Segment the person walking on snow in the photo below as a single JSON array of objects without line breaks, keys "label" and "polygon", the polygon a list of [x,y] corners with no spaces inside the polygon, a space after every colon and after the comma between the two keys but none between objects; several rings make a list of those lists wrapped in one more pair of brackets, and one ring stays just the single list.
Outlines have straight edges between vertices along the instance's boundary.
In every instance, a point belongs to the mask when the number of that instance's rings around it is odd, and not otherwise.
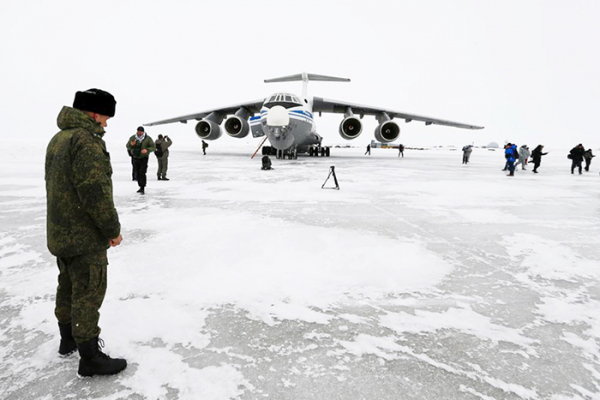
[{"label": "person walking on snow", "polygon": [[574,169],[577,168],[580,175],[582,174],[582,164],[585,152],[585,150],[582,144],[580,143],[575,147],[571,150],[569,154],[572,161],[571,170],[571,174],[574,174]]},{"label": "person walking on snow", "polygon": [[527,145],[522,145],[519,149],[518,151],[519,157],[518,161],[514,164],[516,169],[520,163],[523,171],[527,169],[525,167],[526,165],[530,156],[530,152],[529,149]]},{"label": "person walking on snow", "polygon": [[505,152],[505,156],[507,160],[507,167],[510,173],[506,176],[514,176],[515,167],[514,165],[515,161],[518,157],[518,154],[516,145],[512,144],[511,146],[506,148]]},{"label": "person walking on snow", "polygon": [[462,163],[464,164],[468,164],[470,157],[471,154],[473,149],[471,145],[467,145],[462,148],[463,154],[463,158]]},{"label": "person walking on snow", "polygon": [[398,147],[399,151],[398,157],[400,157],[400,155],[403,159],[404,155],[404,147],[401,143]]},{"label": "person walking on snow", "polygon": [[144,194],[147,181],[146,173],[148,168],[149,154],[155,152],[155,144],[151,137],[145,133],[144,129],[141,125],[137,130],[136,134],[130,137],[126,145],[127,149],[130,150],[134,158],[134,165],[139,189],[136,193]]},{"label": "person walking on snow", "polygon": [[592,154],[592,149],[587,149],[584,154],[585,166],[585,171],[589,172],[589,168],[591,164],[592,158],[596,156]]},{"label": "person walking on snow", "polygon": [[548,154],[546,151],[546,153],[542,152],[544,147],[544,146],[540,144],[533,150],[531,154],[532,160],[534,164],[534,167],[532,172],[537,173],[538,173],[537,169],[538,169],[541,163],[541,157]]}]

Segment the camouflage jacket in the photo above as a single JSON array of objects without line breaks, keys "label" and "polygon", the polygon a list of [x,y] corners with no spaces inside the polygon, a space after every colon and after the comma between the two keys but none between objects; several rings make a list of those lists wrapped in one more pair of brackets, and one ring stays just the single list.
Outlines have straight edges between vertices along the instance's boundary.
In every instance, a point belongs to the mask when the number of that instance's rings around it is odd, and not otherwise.
[{"label": "camouflage jacket", "polygon": [[[127,148],[131,153],[134,158],[146,158],[152,153],[156,150],[155,144],[151,137],[147,134],[141,142],[136,140],[136,133],[130,137],[126,145]],[[148,151],[145,154],[141,152],[144,148]],[[135,142],[135,145],[131,146],[131,142]]]},{"label": "camouflage jacket", "polygon": [[47,148],[45,166],[45,174],[47,198],[47,242],[50,252],[55,256],[68,257],[105,250],[109,247],[110,239],[118,237],[121,229],[117,212],[114,205],[111,175],[112,171],[109,154],[103,141],[104,129],[90,117],[79,110],[64,106],[56,120],[61,131],[52,138]]}]

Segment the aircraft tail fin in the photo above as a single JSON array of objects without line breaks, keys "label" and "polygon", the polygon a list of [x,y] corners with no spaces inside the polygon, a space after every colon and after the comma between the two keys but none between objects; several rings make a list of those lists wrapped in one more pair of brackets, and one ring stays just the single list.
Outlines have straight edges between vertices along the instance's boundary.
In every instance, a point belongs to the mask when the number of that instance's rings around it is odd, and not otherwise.
[{"label": "aircraft tail fin", "polygon": [[263,80],[266,83],[282,82],[297,81],[303,81],[303,97],[306,98],[307,88],[307,83],[310,81],[321,81],[344,82],[350,82],[350,79],[323,75],[313,74],[302,72],[304,73]]}]

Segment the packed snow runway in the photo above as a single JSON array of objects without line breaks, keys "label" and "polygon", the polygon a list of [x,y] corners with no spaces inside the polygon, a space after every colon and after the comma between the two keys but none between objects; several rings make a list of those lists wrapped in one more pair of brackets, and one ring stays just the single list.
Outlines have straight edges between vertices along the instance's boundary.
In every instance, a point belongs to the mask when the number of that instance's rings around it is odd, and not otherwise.
[{"label": "packed snow runway", "polygon": [[[333,148],[331,158],[273,159],[274,171],[260,171],[260,157],[249,159],[254,148],[211,146],[206,157],[197,148],[184,150],[175,143],[171,150],[168,182],[155,181],[156,158],[151,158],[145,197],[138,194],[124,146],[108,145],[113,160],[115,201],[122,225],[123,244],[109,251],[109,283],[100,321],[108,355],[127,358],[129,367],[118,376],[77,379],[78,355],[58,358],[58,328],[53,312],[58,269],[45,244],[44,143],[13,146],[0,162],[0,399],[203,399],[445,399],[600,399],[600,175],[600,162],[592,163],[591,172],[571,176],[568,149],[552,150],[543,158],[539,174],[518,170],[515,177],[505,177],[503,152],[475,148],[469,165],[461,165],[462,153],[448,149],[405,150],[405,158],[397,158],[397,150],[373,149],[369,158],[362,148]],[[333,164],[341,190],[320,189]]]}]

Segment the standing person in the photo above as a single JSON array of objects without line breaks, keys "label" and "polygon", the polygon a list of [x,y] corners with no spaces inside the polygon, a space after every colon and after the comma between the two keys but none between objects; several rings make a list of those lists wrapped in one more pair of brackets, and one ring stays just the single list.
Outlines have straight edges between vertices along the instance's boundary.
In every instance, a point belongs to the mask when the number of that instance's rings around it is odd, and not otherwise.
[{"label": "standing person", "polygon": [[203,139],[202,142],[202,147],[203,155],[206,155],[206,148],[208,147],[208,143],[206,143]]},{"label": "standing person", "polygon": [[589,168],[593,157],[595,157],[596,156],[592,154],[592,149],[587,149],[584,154],[585,163],[586,163],[585,167],[585,171],[589,172]]},{"label": "standing person", "polygon": [[398,147],[399,149],[399,156],[398,154],[399,158],[401,155],[403,159],[404,155],[404,147],[401,143]]},{"label": "standing person", "polygon": [[371,155],[371,148],[370,144],[368,144],[366,150],[365,155]]},{"label": "standing person", "polygon": [[515,164],[515,168],[517,168],[519,164],[521,164],[522,170],[526,170],[525,166],[526,166],[530,153],[529,149],[527,145],[523,145],[519,148],[518,152],[519,158],[517,162]]},{"label": "standing person", "polygon": [[146,175],[148,164],[148,160],[149,154],[155,151],[155,144],[151,137],[145,133],[144,128],[141,126],[137,128],[137,133],[130,137],[130,138],[126,145],[127,149],[132,151],[134,162],[134,167],[139,189],[136,193],[144,194],[147,181]]},{"label": "standing person", "polygon": [[518,154],[516,145],[514,144],[513,144],[505,150],[505,156],[507,160],[507,165],[509,172],[510,173],[506,176],[514,176],[515,166],[514,164],[516,159],[518,158]]},{"label": "standing person", "polygon": [[571,170],[571,174],[574,174],[574,170],[577,166],[579,174],[582,174],[582,164],[585,152],[585,150],[582,144],[581,143],[572,149],[571,149],[569,154],[572,161]]},{"label": "standing person", "polygon": [[540,144],[533,150],[531,154],[532,160],[534,164],[533,172],[538,174],[537,170],[541,163],[541,157],[548,154],[549,153],[543,153],[543,148],[544,146]]},{"label": "standing person", "polygon": [[467,145],[462,148],[463,152],[463,164],[468,164],[469,160],[470,160],[470,156],[472,152],[472,147],[471,145]]},{"label": "standing person", "polygon": [[101,351],[99,341],[99,311],[105,296],[107,285],[107,248],[120,245],[122,239],[118,215],[114,205],[111,179],[112,171],[110,160],[103,137],[108,119],[115,115],[116,101],[110,93],[97,89],[91,89],[76,93],[72,109],[64,105],[56,120],[60,131],[49,142],[46,153],[45,172],[47,207],[47,245],[51,254],[57,257],[59,272],[55,312],[61,337],[59,354],[64,357],[79,349],[80,358],[78,374],[84,376],[116,374],[126,368],[127,364],[125,359],[112,359]]},{"label": "standing person", "polygon": [[157,174],[158,180],[170,180],[166,177],[168,166],[169,148],[172,144],[172,140],[168,136],[164,136],[164,139],[162,134],[159,134],[154,146],[156,147],[155,154],[157,156],[158,164],[158,169]]}]

